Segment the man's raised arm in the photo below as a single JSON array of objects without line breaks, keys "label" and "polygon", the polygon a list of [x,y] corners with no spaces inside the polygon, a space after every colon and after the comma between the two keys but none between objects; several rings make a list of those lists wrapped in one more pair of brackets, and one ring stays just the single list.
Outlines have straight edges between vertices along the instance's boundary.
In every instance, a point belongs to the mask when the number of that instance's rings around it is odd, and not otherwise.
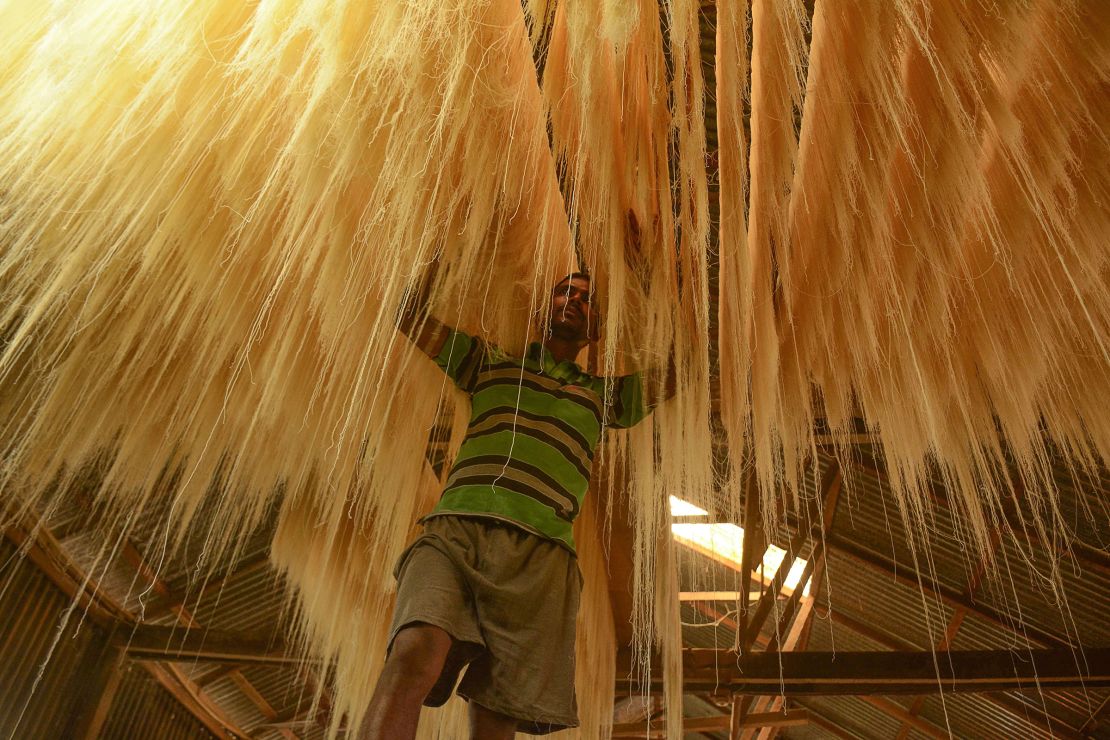
[{"label": "man's raised arm", "polygon": [[448,375],[463,392],[472,392],[481,366],[487,352],[487,347],[483,341],[444,324],[430,315],[428,295],[431,278],[426,276],[421,282],[407,291],[397,315],[396,322],[398,329]]},{"label": "man's raised arm", "polygon": [[428,296],[430,288],[431,277],[427,275],[414,286],[407,289],[396,319],[397,328],[404,334],[423,352],[434,359],[439,356],[450,333],[449,328],[428,314]]}]

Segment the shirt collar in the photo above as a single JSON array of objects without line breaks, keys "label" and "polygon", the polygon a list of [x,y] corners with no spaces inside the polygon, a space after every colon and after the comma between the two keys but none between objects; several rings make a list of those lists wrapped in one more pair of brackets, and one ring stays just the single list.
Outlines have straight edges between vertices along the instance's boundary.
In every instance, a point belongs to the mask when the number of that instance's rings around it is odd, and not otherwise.
[{"label": "shirt collar", "polygon": [[584,373],[578,364],[571,360],[557,361],[549,350],[541,342],[533,342],[528,346],[527,358],[537,363],[544,374],[568,377],[578,377]]}]

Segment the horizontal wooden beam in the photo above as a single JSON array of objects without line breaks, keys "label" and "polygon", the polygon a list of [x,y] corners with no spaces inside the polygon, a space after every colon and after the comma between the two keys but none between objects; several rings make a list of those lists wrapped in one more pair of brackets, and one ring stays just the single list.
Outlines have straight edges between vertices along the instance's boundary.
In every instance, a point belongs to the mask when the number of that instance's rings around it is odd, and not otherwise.
[{"label": "horizontal wooden beam", "polygon": [[[765,727],[782,727],[803,725],[809,722],[810,712],[804,709],[749,714],[744,720],[741,726],[754,728]],[[642,738],[652,733],[661,733],[666,731],[666,721],[637,722],[613,724],[612,738]],[[683,729],[685,733],[724,731],[729,731],[731,717],[728,713],[716,716],[683,718]]]},{"label": "horizontal wooden beam", "polygon": [[280,637],[209,629],[140,625],[132,631],[122,630],[117,640],[130,659],[140,661],[179,662],[183,661],[218,662],[229,662],[241,664],[301,664],[305,662],[302,658],[291,654]]},{"label": "horizontal wooden beam", "polygon": [[[742,656],[732,650],[684,649],[684,690],[691,693],[724,690],[743,695],[779,695],[789,697],[850,695],[877,695],[997,692],[1035,688],[1041,690],[1110,687],[1110,648],[1086,648],[1082,654],[1066,649],[941,651],[810,652],[752,653]],[[618,694],[643,691],[626,680],[618,683]],[[662,676],[652,676],[650,691],[662,690]]]},{"label": "horizontal wooden beam", "polygon": [[[1037,703],[1032,706],[1019,703],[1007,694],[983,694],[983,700],[1017,716],[1025,718],[1042,729],[1049,735],[1067,739],[1078,738],[1083,734],[1057,717],[1049,718],[1041,704]],[[900,637],[895,637],[874,629],[839,610],[829,610],[818,614],[822,619],[827,618],[834,622],[862,635],[891,650],[915,651],[918,647]]]},{"label": "horizontal wooden beam", "polygon": [[[24,526],[10,524],[4,528],[3,533],[56,586],[71,600],[77,603],[82,612],[96,625],[109,631],[116,622],[133,622],[133,614],[115,600],[103,589],[98,589],[96,581],[90,578],[71,560],[66,552],[45,526],[32,522]],[[0,511],[0,514],[9,515],[7,511]]]}]

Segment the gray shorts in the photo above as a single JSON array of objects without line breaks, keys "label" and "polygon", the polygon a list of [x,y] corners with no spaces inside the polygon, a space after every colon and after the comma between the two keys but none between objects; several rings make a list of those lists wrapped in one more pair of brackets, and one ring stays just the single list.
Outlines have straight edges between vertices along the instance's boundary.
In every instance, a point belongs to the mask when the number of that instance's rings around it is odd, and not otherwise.
[{"label": "gray shorts", "polygon": [[582,579],[575,558],[565,547],[494,518],[439,515],[426,520],[424,533],[403,552],[395,571],[398,582],[397,602],[389,637],[390,647],[399,630],[414,623],[426,623],[445,629],[455,641],[439,680],[424,702],[428,706],[440,706],[448,699],[462,669],[467,668],[457,693],[465,699],[518,720],[519,732],[542,734],[578,725],[575,692],[575,625]]}]

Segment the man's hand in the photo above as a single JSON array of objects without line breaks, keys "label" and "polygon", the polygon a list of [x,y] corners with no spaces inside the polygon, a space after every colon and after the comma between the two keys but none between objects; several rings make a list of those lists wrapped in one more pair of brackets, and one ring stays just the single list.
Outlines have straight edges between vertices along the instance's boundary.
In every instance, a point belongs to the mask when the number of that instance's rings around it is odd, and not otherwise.
[{"label": "man's hand", "polygon": [[439,259],[438,254],[420,278],[407,288],[397,313],[396,322],[398,329],[423,351],[434,359],[441,351],[448,334],[446,327],[429,315],[430,297],[432,286],[439,269]]},{"label": "man's hand", "polygon": [[427,316],[432,277],[427,271],[421,278],[411,285],[407,286],[397,313],[396,323],[398,328],[409,337],[415,339],[413,335]]}]

